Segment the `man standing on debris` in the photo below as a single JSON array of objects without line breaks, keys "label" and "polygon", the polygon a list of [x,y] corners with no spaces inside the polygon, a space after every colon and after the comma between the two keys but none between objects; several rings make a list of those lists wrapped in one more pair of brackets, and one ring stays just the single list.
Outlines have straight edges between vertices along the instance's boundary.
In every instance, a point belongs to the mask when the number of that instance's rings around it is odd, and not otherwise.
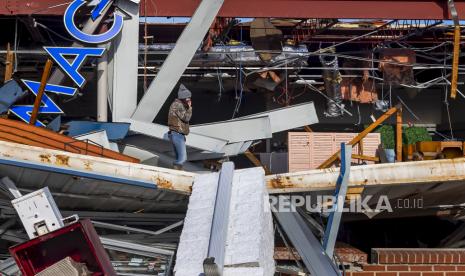
[{"label": "man standing on debris", "polygon": [[192,110],[191,93],[183,84],[181,84],[178,91],[178,96],[171,105],[169,111],[168,117],[169,135],[170,141],[172,142],[176,157],[176,159],[173,164],[173,169],[183,170],[183,165],[187,159],[187,154],[185,142],[186,141],[186,137],[189,133],[189,122],[191,118],[192,114]]}]

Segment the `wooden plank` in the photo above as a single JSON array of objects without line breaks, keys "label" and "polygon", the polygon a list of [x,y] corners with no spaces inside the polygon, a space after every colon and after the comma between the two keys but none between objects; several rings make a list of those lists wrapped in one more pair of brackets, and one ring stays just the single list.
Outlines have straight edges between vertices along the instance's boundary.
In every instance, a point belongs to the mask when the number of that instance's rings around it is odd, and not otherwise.
[{"label": "wooden plank", "polygon": [[262,167],[265,171],[266,176],[271,174],[271,171],[257,159],[253,153],[248,150],[243,154],[257,167]]},{"label": "wooden plank", "polygon": [[396,115],[396,161],[398,162],[402,162],[402,107],[399,107],[397,112]]},{"label": "wooden plank", "polygon": [[38,115],[40,106],[41,105],[42,99],[45,89],[46,84],[50,76],[53,63],[51,59],[48,59],[45,65],[40,84],[39,89],[36,96],[33,109],[30,120],[29,124],[31,125],[35,125],[37,120]]},{"label": "wooden plank", "polygon": [[11,79],[12,79],[13,72],[14,66],[14,54],[11,50],[10,48],[10,44],[8,42],[7,46],[6,63],[4,80],[5,82]]},{"label": "wooden plank", "polygon": [[358,144],[358,151],[359,155],[363,156],[364,154],[364,142],[362,138]]},{"label": "wooden plank", "polygon": [[305,131],[308,132],[313,132],[313,130],[309,127],[311,126],[304,126]]},{"label": "wooden plank", "polygon": [[457,92],[459,61],[460,51],[461,30],[459,25],[456,25],[454,29],[454,34],[453,55],[452,71],[451,88],[451,93],[450,97],[455,100]]},{"label": "wooden plank", "polygon": [[[353,146],[355,145],[363,139],[366,135],[372,131],[387,119],[395,113],[397,112],[398,108],[398,106],[390,108],[387,112],[382,115],[373,123],[364,130],[349,142],[348,144]],[[340,154],[340,150],[339,150],[319,166],[318,169],[322,169],[326,168],[330,166],[337,160],[338,160]]]},{"label": "wooden plank", "polygon": [[352,154],[352,158],[355,159],[365,160],[369,161],[378,162],[380,161],[378,157],[366,156],[364,155]]}]

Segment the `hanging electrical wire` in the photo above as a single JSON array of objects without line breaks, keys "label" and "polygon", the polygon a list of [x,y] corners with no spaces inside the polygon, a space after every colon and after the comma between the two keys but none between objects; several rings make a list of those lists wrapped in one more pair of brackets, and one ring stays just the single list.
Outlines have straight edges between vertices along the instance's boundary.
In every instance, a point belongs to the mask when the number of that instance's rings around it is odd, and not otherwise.
[{"label": "hanging electrical wire", "polygon": [[[242,61],[242,54],[241,52],[241,56],[238,73],[239,73],[239,77],[240,93],[238,97],[237,92],[236,93],[236,103],[232,117],[232,119],[235,118],[235,117],[239,111],[240,107],[242,103],[243,93],[244,88],[243,81]],[[243,35],[243,31],[242,26],[241,24],[240,31],[240,41],[242,44]],[[237,76],[236,74],[236,78],[237,80]]]},{"label": "hanging electrical wire", "polygon": [[[454,137],[452,125],[450,112],[449,105],[449,99],[448,101],[449,95],[448,86],[446,85],[444,89],[445,95],[444,99],[444,103],[446,108],[448,119],[449,127],[451,138],[452,139],[454,139]],[[443,78],[445,78],[446,70],[447,69],[443,69],[442,72]],[[444,48],[444,56],[448,55],[447,54],[446,48]],[[444,59],[444,66],[446,63],[446,59]]]},{"label": "hanging electrical wire", "polygon": [[217,77],[219,90],[218,95],[218,103],[221,99],[223,90],[224,90],[224,88],[222,80],[222,74],[218,66],[217,69]]},{"label": "hanging electrical wire", "polygon": [[[306,86],[310,88],[310,90],[314,91],[318,93],[324,97],[328,100],[333,100],[330,98],[325,94],[317,88],[311,84],[306,80],[304,79],[296,73],[296,75]],[[339,105],[338,107],[342,109],[340,110],[346,113],[351,116],[354,116],[343,106]],[[338,105],[337,102],[336,105]]]},{"label": "hanging electrical wire", "polygon": [[62,35],[43,24],[36,21],[35,22],[37,26],[42,28],[47,32],[49,32],[66,41],[70,42],[74,42],[75,41]]},{"label": "hanging electrical wire", "polygon": [[73,2],[74,1],[66,1],[68,2],[63,2],[58,4],[46,6],[46,7],[29,11],[29,14],[33,14],[38,13],[45,11],[49,9],[52,9],[67,5]]},{"label": "hanging electrical wire", "polygon": [[145,0],[144,3],[144,76],[143,80],[144,86],[144,94],[145,94],[148,88],[147,69],[148,48],[148,31],[147,12],[147,0]]}]

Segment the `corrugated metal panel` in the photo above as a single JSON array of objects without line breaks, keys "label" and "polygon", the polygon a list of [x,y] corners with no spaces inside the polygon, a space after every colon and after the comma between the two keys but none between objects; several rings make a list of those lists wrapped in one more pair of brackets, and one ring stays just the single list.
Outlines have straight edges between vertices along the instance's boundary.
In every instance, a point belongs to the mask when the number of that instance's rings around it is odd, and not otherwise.
[{"label": "corrugated metal panel", "polygon": [[[340,149],[340,144],[348,142],[355,137],[358,133],[319,133],[293,132],[289,132],[288,135],[289,161],[289,172],[294,172],[314,169],[316,168],[333,154]],[[380,142],[380,133],[370,133],[363,140],[363,154],[369,156],[376,156],[376,152]],[[353,148],[353,154],[359,154],[359,149],[357,146]],[[374,162],[366,162],[370,164]],[[354,159],[353,162],[358,161]]]}]

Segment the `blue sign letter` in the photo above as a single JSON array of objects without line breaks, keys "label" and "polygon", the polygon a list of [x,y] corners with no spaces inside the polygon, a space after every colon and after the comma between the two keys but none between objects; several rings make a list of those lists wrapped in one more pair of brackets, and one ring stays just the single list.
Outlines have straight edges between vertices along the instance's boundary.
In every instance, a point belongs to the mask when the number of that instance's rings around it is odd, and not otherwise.
[{"label": "blue sign letter", "polygon": [[99,17],[101,16],[104,9],[110,4],[110,0],[101,0],[93,10],[92,9],[91,16],[92,20],[94,21]]},{"label": "blue sign letter", "polygon": [[[29,123],[33,109],[33,105],[15,105],[10,108],[11,112],[27,123]],[[42,103],[43,105],[39,107],[39,113],[58,114],[64,113],[44,92],[42,99]],[[62,94],[69,95],[73,95],[76,93],[76,89],[74,88],[56,85],[46,84],[45,91],[52,93]],[[22,80],[23,82],[34,95],[37,95],[40,86],[40,82],[31,81],[27,80]],[[44,124],[37,119],[36,126],[44,126]]]},{"label": "blue sign letter", "polygon": [[[95,35],[82,32],[76,25],[74,21],[75,14],[79,8],[87,2],[84,0],[74,0],[68,7],[64,15],[64,23],[65,27],[71,36],[80,41],[86,43],[99,44],[104,43],[112,39],[119,34],[122,29],[123,25],[123,16],[114,14],[114,21],[112,26],[107,32],[100,34]],[[101,0],[97,6],[92,12],[92,19],[94,20],[99,17],[104,8],[109,4],[109,0]]]},{"label": "blue sign letter", "polygon": [[[58,64],[65,72],[79,87],[83,86],[85,82],[84,78],[78,71],[84,62],[87,56],[93,56],[100,57],[104,52],[106,48],[86,48],[64,47],[43,47],[49,54]],[[71,63],[63,56],[75,56]]]}]

